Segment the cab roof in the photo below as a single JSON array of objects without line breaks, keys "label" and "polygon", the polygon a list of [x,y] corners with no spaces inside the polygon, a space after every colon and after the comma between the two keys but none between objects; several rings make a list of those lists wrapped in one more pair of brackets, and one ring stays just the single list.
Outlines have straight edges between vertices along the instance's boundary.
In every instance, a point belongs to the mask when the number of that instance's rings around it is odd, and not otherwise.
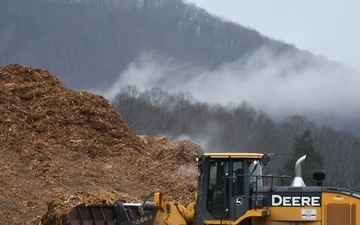
[{"label": "cab roof", "polygon": [[206,153],[202,154],[206,157],[215,158],[252,158],[259,159],[265,154],[259,153],[242,153],[244,152],[238,153],[240,152],[235,153],[231,152],[232,153],[225,152],[223,153]]}]

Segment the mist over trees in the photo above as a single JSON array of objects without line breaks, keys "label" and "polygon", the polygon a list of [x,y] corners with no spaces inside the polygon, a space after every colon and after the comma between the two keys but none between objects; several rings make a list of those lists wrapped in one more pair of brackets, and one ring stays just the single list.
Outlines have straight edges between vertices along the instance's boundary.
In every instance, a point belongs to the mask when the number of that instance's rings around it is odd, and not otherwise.
[{"label": "mist over trees", "polygon": [[[154,88],[140,92],[136,86],[125,85],[121,87],[118,94],[111,100],[111,104],[124,118],[127,123],[136,133],[151,136],[166,136],[173,139],[188,138],[198,143],[208,152],[222,151],[227,152],[251,152],[274,153],[271,164],[266,168],[266,172],[281,175],[285,166],[288,175],[294,176],[294,162],[304,154],[308,154],[309,161],[311,166],[304,170],[307,177],[316,169],[326,170],[327,175],[324,185],[329,185],[356,189],[360,189],[360,180],[358,174],[360,167],[359,163],[360,139],[345,131],[337,131],[329,127],[318,126],[304,116],[294,115],[280,122],[275,122],[264,112],[255,110],[247,101],[240,104],[230,104],[226,106],[201,102],[197,101],[190,93],[180,93],[171,94],[159,88]],[[306,178],[306,182],[311,182],[311,178]],[[312,186],[315,183],[307,183]]]}]

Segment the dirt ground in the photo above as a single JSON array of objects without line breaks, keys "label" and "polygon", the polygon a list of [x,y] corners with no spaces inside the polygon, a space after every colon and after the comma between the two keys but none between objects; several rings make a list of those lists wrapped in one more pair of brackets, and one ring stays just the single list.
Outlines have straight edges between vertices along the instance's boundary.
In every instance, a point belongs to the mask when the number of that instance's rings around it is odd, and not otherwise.
[{"label": "dirt ground", "polygon": [[61,216],[77,204],[113,204],[116,200],[121,199],[131,202],[141,202],[150,192],[162,191],[169,200],[178,201],[185,205],[193,199],[197,189],[197,172],[195,156],[202,151],[201,147],[187,140],[174,142],[162,137],[151,138],[137,135],[127,125],[121,116],[111,106],[105,98],[90,93],[71,90],[64,87],[56,76],[45,70],[15,64],[0,68],[0,211],[0,224],[56,224]]}]

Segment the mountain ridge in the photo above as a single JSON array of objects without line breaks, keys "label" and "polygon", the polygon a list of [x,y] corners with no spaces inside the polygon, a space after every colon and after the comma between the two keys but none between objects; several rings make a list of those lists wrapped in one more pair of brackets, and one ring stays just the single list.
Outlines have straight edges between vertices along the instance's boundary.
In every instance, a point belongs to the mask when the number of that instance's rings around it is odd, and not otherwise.
[{"label": "mountain ridge", "polygon": [[[281,46],[275,41],[260,35],[257,31],[246,28],[238,24],[218,18],[199,8],[179,0],[167,1],[152,0],[144,1],[114,0],[110,1],[84,0],[75,1],[71,0],[55,1],[33,0],[29,1],[19,0],[12,1],[6,0],[1,11],[3,24],[1,30],[4,35],[0,40],[3,45],[4,53],[0,57],[2,64],[19,63],[30,66],[48,69],[58,75],[65,85],[71,88],[85,89],[103,82],[98,77],[109,79],[110,84],[118,75],[122,71],[144,51],[153,51],[195,65],[201,65],[212,68],[216,67],[225,61],[234,61],[249,53],[261,45],[268,42]],[[294,48],[283,43],[283,48]],[[86,79],[83,84],[79,84],[81,79]],[[14,53],[11,49],[18,49]],[[13,39],[16,35],[19,40]]]}]

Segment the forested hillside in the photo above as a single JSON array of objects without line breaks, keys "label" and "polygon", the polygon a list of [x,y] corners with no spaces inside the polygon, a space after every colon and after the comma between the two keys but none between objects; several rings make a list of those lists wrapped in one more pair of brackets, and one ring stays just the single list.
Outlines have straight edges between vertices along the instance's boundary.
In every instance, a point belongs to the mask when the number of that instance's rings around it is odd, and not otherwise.
[{"label": "forested hillside", "polygon": [[[111,98],[118,92],[118,86],[126,84],[136,85],[142,90],[154,87],[159,87],[165,90],[189,92],[201,100],[222,103],[248,101],[258,109],[266,111],[271,117],[278,116],[282,117],[293,114],[304,114],[313,118],[318,122],[360,134],[360,121],[357,116],[359,112],[354,91],[359,89],[353,85],[358,82],[360,76],[326,59],[298,49],[294,46],[267,37],[249,28],[213,15],[182,0],[2,0],[0,10],[0,66],[17,63],[37,68],[46,69],[57,75],[65,86],[73,89],[90,91]],[[296,109],[288,106],[298,105]],[[282,97],[287,96],[286,102]]]},{"label": "forested hillside", "polygon": [[264,37],[255,31],[213,16],[203,10],[179,0],[106,0],[3,0],[0,9],[0,45],[1,49],[0,58],[0,64],[4,66],[11,63],[19,63],[35,67],[47,69],[58,75],[65,85],[72,88],[83,89],[102,86],[106,87],[113,82],[122,71],[143,52],[155,52],[188,64],[209,67],[216,67],[225,61],[233,61],[245,56],[264,44],[269,42],[282,48],[293,48],[289,45],[281,44]]},{"label": "forested hillside", "polygon": [[[319,155],[324,159],[323,167],[315,169],[323,169],[327,172],[326,184],[329,185],[356,189],[360,190],[360,179],[358,175],[360,155],[360,138],[345,131],[337,131],[327,126],[319,126],[304,116],[297,115],[291,116],[280,122],[275,122],[265,112],[256,110],[247,102],[225,106],[210,104],[198,101],[188,93],[181,93],[171,94],[159,88],[155,88],[141,92],[134,86],[123,86],[121,90],[112,101],[114,108],[118,110],[125,120],[137,133],[152,136],[161,135],[176,139],[188,138],[200,144],[207,151],[253,152],[274,153],[269,173],[276,174],[287,174],[293,176],[294,162],[290,166],[290,170],[283,171],[286,160],[294,156],[294,143],[296,138],[302,135],[305,131],[309,131],[313,142],[314,153],[310,152],[309,158]],[[308,160],[303,165],[305,170],[316,164],[322,165],[322,162]],[[305,177],[307,181],[313,177]]]}]

